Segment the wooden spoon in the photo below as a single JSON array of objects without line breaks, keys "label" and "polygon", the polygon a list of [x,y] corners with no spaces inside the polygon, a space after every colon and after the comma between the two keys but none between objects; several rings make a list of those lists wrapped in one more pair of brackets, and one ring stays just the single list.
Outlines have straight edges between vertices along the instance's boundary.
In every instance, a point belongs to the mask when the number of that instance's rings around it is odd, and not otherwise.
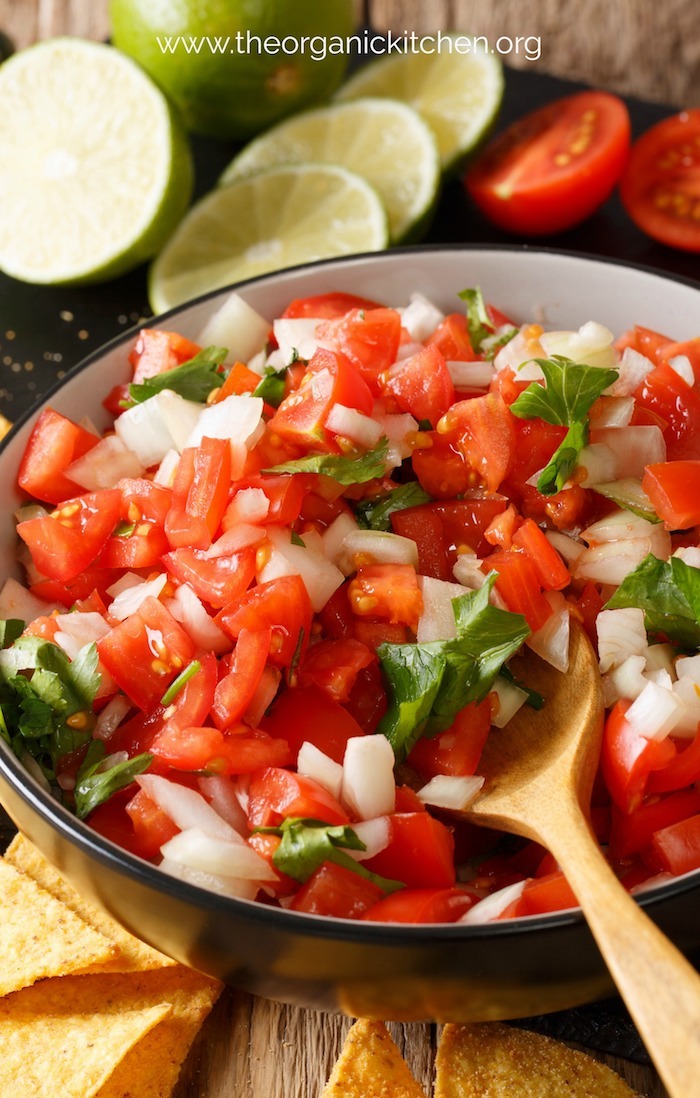
[{"label": "wooden spoon", "polygon": [[564,675],[530,654],[520,657],[519,675],[547,699],[541,711],[524,706],[503,729],[491,731],[478,771],[487,778],[481,795],[464,813],[472,822],[512,832],[540,842],[555,856],[578,899],[588,924],[621,995],[672,1098],[700,1097],[700,976],[623,888],[608,865],[585,817],[599,757],[603,723],[603,701],[596,657],[583,629],[572,622],[569,671]]}]

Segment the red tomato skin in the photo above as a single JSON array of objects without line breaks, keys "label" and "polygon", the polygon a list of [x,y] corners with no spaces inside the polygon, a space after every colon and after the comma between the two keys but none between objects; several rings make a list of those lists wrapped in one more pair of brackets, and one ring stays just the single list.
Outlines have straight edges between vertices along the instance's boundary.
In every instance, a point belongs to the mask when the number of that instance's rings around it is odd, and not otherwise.
[{"label": "red tomato skin", "polygon": [[440,517],[430,504],[403,509],[392,514],[390,520],[393,532],[415,542],[418,553],[418,570],[421,575],[447,581],[453,580],[451,567],[447,552],[444,529]]},{"label": "red tomato skin", "polygon": [[687,460],[653,464],[646,466],[642,480],[642,487],[649,497],[656,512],[663,521],[666,529],[670,531],[684,529],[700,524],[700,460]]},{"label": "red tomato skin", "polygon": [[426,780],[440,774],[464,776],[475,774],[491,725],[491,704],[488,698],[479,703],[473,703],[460,710],[450,727],[433,737],[421,737],[414,746],[408,757],[408,763]]},{"label": "red tomato skin", "polygon": [[18,486],[32,498],[55,504],[79,494],[82,488],[65,475],[66,467],[93,448],[100,439],[96,435],[47,407],[39,416],[34,426],[21,461],[18,476]]},{"label": "red tomato skin", "polygon": [[290,906],[292,910],[338,918],[359,919],[384,896],[382,890],[378,885],[347,868],[331,862],[324,862],[298,890]]},{"label": "red tomato skin", "polygon": [[700,109],[694,109],[666,118],[645,132],[634,144],[627,168],[620,182],[620,196],[629,216],[644,233],[669,246],[692,252],[700,252],[700,224],[697,217],[697,176],[700,159],[697,142],[700,131]]},{"label": "red tomato skin", "polygon": [[138,856],[148,859],[154,857],[152,852],[156,839],[147,832],[136,833],[132,820],[126,811],[126,806],[135,790],[133,784],[119,791],[96,808],[86,820],[93,830],[118,846]]},{"label": "red tomato skin", "polygon": [[272,637],[268,659],[274,667],[289,668],[295,658],[303,660],[311,630],[312,609],[307,590],[299,575],[291,575],[257,585],[249,591],[226,605],[215,620],[233,639],[237,639],[241,628],[259,629],[266,624],[272,628]]},{"label": "red tomato skin", "polygon": [[151,329],[145,328],[140,331],[129,357],[129,362],[134,368],[133,382],[138,384],[158,374],[172,369],[193,358],[202,348],[177,333],[159,329]]},{"label": "red tomato skin", "polygon": [[395,922],[407,924],[454,923],[476,903],[476,896],[460,888],[449,888],[441,889],[423,888],[421,889],[403,889],[390,894],[381,899],[363,914],[363,920],[374,922]]},{"label": "red tomato skin", "polygon": [[434,346],[441,352],[446,361],[475,361],[479,356],[474,352],[468,332],[466,316],[459,313],[447,314],[426,341],[426,346]]},{"label": "red tomato skin", "polygon": [[248,821],[251,828],[262,826],[278,826],[286,817],[315,819],[331,825],[349,824],[349,818],[340,804],[319,783],[278,767],[269,767],[256,771],[251,778],[249,796]]},{"label": "red tomato skin", "polygon": [[350,713],[319,686],[313,683],[307,686],[291,687],[281,693],[261,722],[261,727],[273,736],[283,737],[288,743],[295,761],[303,742],[308,741],[338,763],[342,763],[348,740],[363,735],[363,730]]},{"label": "red tomato skin", "polygon": [[394,309],[380,307],[372,309],[353,309],[338,319],[330,320],[318,327],[316,336],[325,342],[329,342],[345,355],[371,388],[372,392],[378,394],[378,379],[380,374],[386,370],[395,362],[401,337],[401,321],[399,313]]},{"label": "red tomato skin", "polygon": [[656,867],[677,876],[700,867],[700,814],[671,825],[655,833],[651,845],[651,856]]},{"label": "red tomato skin", "polygon": [[134,704],[145,711],[151,709],[157,704],[170,683],[190,662],[194,655],[194,647],[188,635],[158,599],[150,596],[142,604],[138,611],[117,625],[97,643],[98,653],[104,665]]},{"label": "red tomato skin", "polygon": [[484,569],[497,571],[496,588],[511,612],[522,614],[533,632],[537,632],[545,623],[551,615],[552,609],[542,592],[537,570],[529,555],[516,550],[496,551],[484,561]]},{"label": "red tomato skin", "polygon": [[349,585],[348,596],[353,613],[361,618],[369,617],[387,619],[390,623],[407,625],[415,631],[423,609],[423,600],[418,584],[415,568],[411,565],[376,564],[372,565],[361,565]]},{"label": "red tomato skin", "polygon": [[670,792],[688,787],[700,781],[700,735],[696,732],[695,737],[684,745],[681,751],[677,751],[666,766],[650,775],[648,787],[650,793],[659,793]]},{"label": "red tomato skin", "polygon": [[543,914],[579,906],[578,901],[564,875],[561,871],[556,871],[547,875],[537,877],[527,882],[524,890],[516,904],[516,910],[511,914],[521,916]]},{"label": "red tomato skin", "polygon": [[207,549],[211,544],[213,537],[219,526],[228,502],[228,496],[231,480],[231,447],[228,439],[212,439],[204,437],[199,446],[183,450],[175,477],[172,493],[172,505],[165,519],[165,532],[171,548]]},{"label": "red tomato skin", "polygon": [[626,813],[613,804],[611,811],[610,852],[615,859],[626,859],[644,850],[651,842],[655,832],[690,817],[700,813],[700,789],[693,787],[661,798],[648,804],[643,804],[631,813]]},{"label": "red tomato skin", "polygon": [[415,812],[390,816],[391,836],[389,845],[381,852],[363,863],[366,868],[389,879],[402,881],[408,888],[451,888],[455,885],[454,842],[451,832],[445,825],[426,812]]},{"label": "red tomato skin", "polygon": [[667,447],[667,461],[700,459],[700,394],[692,388],[667,363],[663,363],[648,374],[634,394],[638,407],[647,409],[662,417],[667,424],[664,434]]},{"label": "red tomato skin", "polygon": [[138,791],[125,806],[126,815],[130,818],[133,828],[135,840],[139,846],[142,858],[156,859],[160,853],[160,848],[178,833],[178,828],[173,822],[143,790]]},{"label": "red tomato skin", "polygon": [[343,352],[320,349],[315,352],[299,387],[283,399],[269,423],[269,431],[286,441],[306,448],[325,449],[335,449],[335,442],[324,426],[332,406],[338,404],[353,408],[367,415],[371,414],[373,403],[373,395],[357,369]]},{"label": "red tomato skin", "polygon": [[206,558],[205,551],[182,547],[164,555],[162,559],[167,571],[182,583],[188,583],[194,590],[198,597],[215,609],[221,609],[243,595],[255,576],[255,549],[245,549],[230,556],[214,558]]},{"label": "red tomato skin", "polygon": [[308,649],[305,659],[298,672],[298,682],[301,687],[315,684],[334,700],[342,704],[347,702],[359,672],[375,661],[375,657],[368,647],[352,637],[344,640],[332,639],[322,640]]},{"label": "red tomato skin", "polygon": [[219,681],[215,690],[212,708],[212,716],[218,728],[224,731],[239,722],[250,705],[261,679],[267,660],[270,648],[271,628],[267,626],[257,630],[241,629],[230,662],[230,669]]},{"label": "red tomato skin", "polygon": [[85,494],[64,502],[58,510],[45,516],[20,522],[16,531],[29,547],[33,561],[40,573],[50,579],[65,582],[77,577],[96,560],[118,522],[121,503],[120,493],[115,488]]},{"label": "red tomato skin", "polygon": [[450,500],[478,486],[480,477],[467,462],[459,444],[457,432],[442,433],[433,431],[426,432],[425,439],[430,445],[414,450],[412,457],[412,466],[419,483],[431,497],[441,500]]},{"label": "red tomato skin", "polygon": [[253,773],[266,766],[288,766],[293,762],[292,755],[285,741],[281,739],[274,739],[258,729],[249,729],[242,726],[227,733],[212,727],[188,727],[177,731],[167,726],[154,738],[150,751],[163,763],[177,770],[228,775]]},{"label": "red tomato skin", "polygon": [[513,462],[516,438],[512,412],[501,397],[497,393],[489,392],[483,396],[460,401],[452,406],[439,426],[439,430],[456,434],[458,450],[464,455],[467,466],[475,472],[489,494],[497,492],[503,480],[507,477]]},{"label": "red tomato skin", "polygon": [[631,703],[624,701],[618,701],[606,719],[601,754],[601,765],[604,779],[613,801],[623,811],[629,813],[640,807],[651,771],[664,768],[675,755],[675,748],[668,739],[659,742],[648,739],[636,733],[627,721],[625,715]]},{"label": "red tomato skin", "polygon": [[282,314],[283,318],[335,319],[343,316],[352,310],[370,310],[383,307],[372,301],[352,294],[341,292],[330,293],[292,300]]},{"label": "red tomato skin", "polygon": [[544,235],[563,231],[588,217],[608,198],[625,167],[629,154],[631,129],[627,108],[621,99],[605,92],[585,91],[551,103],[514,123],[491,142],[466,174],[465,185],[470,196],[489,219],[505,230],[524,235]]},{"label": "red tomato skin", "polygon": [[419,422],[426,420],[434,427],[455,401],[455,390],[442,352],[433,344],[428,344],[413,355],[394,364],[380,379],[385,392],[393,397],[401,411],[411,413]]},{"label": "red tomato skin", "polygon": [[512,543],[514,549],[523,551],[533,564],[538,581],[544,590],[563,590],[571,582],[571,574],[562,559],[540,529],[532,519],[525,519],[514,535]]},{"label": "red tomato skin", "polygon": [[170,548],[164,530],[165,519],[172,501],[172,490],[142,478],[122,479],[116,486],[122,496],[120,519],[134,526],[135,530],[127,536],[110,536],[102,551],[99,563],[104,567],[130,570],[153,567]]}]

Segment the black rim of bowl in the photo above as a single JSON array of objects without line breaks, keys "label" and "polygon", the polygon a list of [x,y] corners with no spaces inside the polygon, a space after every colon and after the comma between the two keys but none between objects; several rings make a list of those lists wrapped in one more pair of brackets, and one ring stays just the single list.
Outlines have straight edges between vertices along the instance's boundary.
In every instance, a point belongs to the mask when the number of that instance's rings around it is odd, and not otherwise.
[{"label": "black rim of bowl", "polygon": [[[245,915],[285,932],[379,944],[388,940],[397,945],[410,940],[426,941],[507,937],[575,925],[586,921],[578,908],[557,913],[472,925],[455,923],[421,924],[371,923],[289,911],[255,901],[222,896],[169,875],[99,835],[51,796],[29,773],[0,736],[0,773],[12,786],[16,793],[68,841],[109,869],[119,871],[147,887],[220,914]],[[549,255],[631,269],[700,291],[700,282],[632,261],[592,255],[570,250],[528,245],[453,244],[424,244],[326,259],[268,273],[213,290],[125,330],[77,363],[16,421],[11,432],[0,443],[0,456],[13,436],[69,381],[112,350],[129,343],[143,326],[171,319],[188,308],[229,292],[287,275],[341,264],[348,267],[368,261],[380,263],[395,260],[396,254],[413,255],[446,252],[490,252]],[[694,890],[700,882],[700,869],[657,885],[635,897],[646,908]]]}]

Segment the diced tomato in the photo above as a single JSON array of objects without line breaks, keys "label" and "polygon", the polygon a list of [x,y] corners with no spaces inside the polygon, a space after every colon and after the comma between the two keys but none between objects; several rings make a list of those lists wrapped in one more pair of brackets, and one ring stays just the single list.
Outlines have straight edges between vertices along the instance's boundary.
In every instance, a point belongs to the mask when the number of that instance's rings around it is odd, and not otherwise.
[{"label": "diced tomato", "polygon": [[[424,505],[439,516],[444,530],[448,559],[452,567],[460,552],[471,549],[479,558],[489,553],[489,544],[485,536],[486,531],[495,518],[506,509],[507,503],[506,499],[476,498],[478,499],[446,500]],[[451,568],[449,579],[453,579]]]},{"label": "diced tomato", "polygon": [[625,812],[630,813],[641,804],[651,772],[662,768],[672,760],[676,752],[672,742],[668,740],[656,741],[647,738],[636,732],[625,716],[631,702],[618,701],[606,720],[601,753],[601,765],[605,781],[614,803]]},{"label": "diced tomato", "polygon": [[268,425],[270,431],[285,440],[297,445],[331,450],[335,445],[332,438],[325,429],[325,423],[332,406],[339,404],[356,409],[368,415],[372,412],[373,398],[367,385],[356,368],[343,353],[319,349],[312,358],[299,388],[284,398]]},{"label": "diced tomato", "polygon": [[390,816],[390,842],[385,849],[363,863],[368,869],[389,879],[402,881],[409,888],[452,888],[455,883],[455,868],[453,859],[454,843],[450,830],[427,812],[415,812]]},{"label": "diced tomato", "polygon": [[390,517],[392,531],[415,542],[418,553],[418,570],[420,574],[447,581],[452,579],[452,572],[446,549],[444,529],[440,517],[430,505],[421,505],[394,512]]},{"label": "diced tomato", "polygon": [[400,409],[413,415],[419,422],[426,420],[434,427],[447,411],[455,400],[455,390],[442,352],[434,345],[427,345],[415,354],[396,363],[380,378],[384,391],[392,396]]},{"label": "diced tomato", "polygon": [[474,361],[478,357],[473,349],[468,332],[467,321],[465,314],[451,313],[444,318],[425,342],[429,346],[435,346],[442,354],[446,361]]},{"label": "diced tomato", "polygon": [[634,144],[627,168],[620,184],[620,195],[628,214],[643,232],[669,246],[693,252],[700,252],[700,229],[697,216],[700,122],[700,109],[693,109],[666,118],[645,132]]},{"label": "diced tomato", "polygon": [[636,324],[632,329],[625,332],[615,343],[616,349],[621,352],[630,347],[646,357],[656,364],[661,365],[663,361],[662,350],[672,342],[669,337],[651,329]]},{"label": "diced tomato", "polygon": [[676,876],[700,868],[700,815],[696,815],[657,831],[654,835],[651,846],[652,857],[659,868]]},{"label": "diced tomato", "polygon": [[648,495],[654,509],[663,522],[667,530],[685,529],[700,524],[700,460],[684,460],[647,465],[642,480],[642,488]]},{"label": "diced tomato", "polygon": [[684,788],[700,781],[700,735],[696,733],[695,737],[690,741],[685,743],[681,750],[677,752],[665,766],[650,775],[648,789],[650,793],[669,792]]},{"label": "diced tomato", "polygon": [[400,785],[396,787],[395,802],[395,813],[410,813],[423,811],[427,811],[427,807],[420,799],[414,789],[407,785]]},{"label": "diced tomato", "polygon": [[171,490],[142,478],[120,480],[116,486],[122,496],[120,514],[121,524],[124,528],[109,538],[100,556],[100,563],[105,567],[131,570],[154,567],[170,547],[164,530],[165,519],[171,503]]},{"label": "diced tomato", "polygon": [[280,835],[262,833],[258,832],[250,835],[247,841],[249,846],[265,859],[277,877],[276,881],[265,881],[265,889],[271,889],[276,897],[292,895],[298,888],[298,882],[277,868],[274,862],[274,856],[281,843]]},{"label": "diced tomato", "polygon": [[158,599],[149,596],[141,605],[138,611],[113,628],[97,645],[100,658],[119,686],[135,705],[146,711],[158,702],[170,683],[190,662],[194,655],[194,646],[188,635]]},{"label": "diced tomato", "polygon": [[453,405],[440,424],[439,430],[456,434],[457,447],[464,456],[467,466],[474,471],[489,493],[495,493],[510,471],[514,456],[516,439],[512,413],[501,397],[494,393],[490,392],[483,396],[461,401]]},{"label": "diced tomato", "polygon": [[358,674],[345,707],[366,734],[373,734],[387,709],[387,701],[382,674],[378,662],[374,661],[362,670]]},{"label": "diced tomato", "polygon": [[355,639],[349,638],[344,640],[332,639],[322,640],[308,649],[305,659],[298,672],[298,681],[300,686],[317,685],[330,697],[341,704],[347,702],[359,671],[375,661],[375,657],[368,647]]},{"label": "diced tomato", "polygon": [[372,309],[356,308],[337,319],[328,320],[317,328],[317,337],[325,343],[329,343],[345,355],[373,390],[377,391],[378,376],[395,363],[401,336],[401,321],[399,313],[394,309],[378,307]]},{"label": "diced tomato", "polygon": [[[587,491],[578,483],[550,496],[543,496],[533,485],[525,485],[522,490],[520,507],[524,517],[532,517],[537,523],[545,521],[560,530],[570,531],[588,524],[593,518],[586,519],[586,514],[591,515],[591,499],[596,500],[595,494]],[[593,516],[598,517],[593,507]]]},{"label": "diced tomato", "polygon": [[381,899],[362,915],[364,920],[378,922],[393,922],[409,924],[448,923],[455,922],[473,906],[476,901],[476,895],[460,888],[431,888],[411,889],[407,888],[394,892]]},{"label": "diced tomato", "polygon": [[[292,525],[299,517],[303,500],[308,488],[303,476],[275,475],[259,475],[236,482],[234,486],[234,493],[249,488],[261,489],[271,504],[264,523],[287,526]],[[222,518],[222,530],[227,531],[239,520],[228,517],[228,510]]]},{"label": "diced tomato", "polygon": [[700,460],[700,394],[692,388],[665,362],[648,373],[634,395],[637,404],[661,416],[668,425],[664,432],[668,461]]},{"label": "diced tomato", "polygon": [[371,620],[357,617],[354,622],[353,631],[355,637],[373,651],[381,644],[402,644],[410,641],[410,635],[408,627],[399,623],[391,623],[385,620]]},{"label": "diced tomato", "polygon": [[163,558],[163,562],[169,573],[182,583],[188,583],[199,597],[215,609],[221,609],[243,594],[249,586],[255,575],[255,551],[247,548],[229,556],[211,558],[207,557],[205,551],[183,547],[166,554]]},{"label": "diced tomato", "polygon": [[467,463],[464,455],[458,445],[457,431],[442,434],[433,430],[425,434],[426,445],[413,451],[412,464],[415,475],[423,488],[430,496],[442,500],[452,499],[477,486],[479,481],[478,475]]},{"label": "diced tomato", "polygon": [[523,892],[517,901],[516,910],[513,914],[519,916],[543,914],[579,906],[578,901],[564,875],[560,870],[547,875],[535,878],[528,881]]},{"label": "diced tomato", "polygon": [[416,572],[412,565],[362,565],[349,585],[348,596],[353,613],[359,617],[386,618],[391,624],[405,624],[415,631],[423,609],[423,601],[417,580]]},{"label": "diced tomato", "polygon": [[529,236],[555,233],[569,228],[589,216],[607,199],[625,167],[630,148],[630,119],[623,100],[606,92],[589,90],[565,97],[538,109],[513,123],[490,143],[467,172],[465,185],[470,195],[486,216],[503,229]]},{"label": "diced tomato", "polygon": [[576,602],[575,606],[581,621],[592,644],[597,650],[597,631],[596,624],[597,616],[604,606],[604,601],[597,586],[592,582],[588,580]]},{"label": "diced tomato", "polygon": [[534,567],[538,582],[544,590],[561,590],[570,584],[571,577],[568,569],[562,559],[541,530],[532,519],[526,519],[519,527],[513,538],[512,545],[515,550],[522,550],[528,556]]},{"label": "diced tomato", "polygon": [[322,627],[323,635],[329,638],[341,640],[351,638],[353,634],[355,619],[348,598],[349,581],[345,582],[333,594],[319,613],[318,620]]},{"label": "diced tomato", "polygon": [[669,342],[661,348],[659,353],[662,361],[670,364],[673,359],[677,357],[684,357],[688,359],[692,368],[696,385],[700,383],[700,336],[688,340],[677,342]]},{"label": "diced tomato", "polygon": [[370,880],[349,869],[331,862],[324,862],[299,889],[290,906],[292,910],[338,918],[355,919],[362,918],[365,912],[378,902],[384,894],[379,886]]},{"label": "diced tomato", "polygon": [[135,839],[138,844],[141,857],[154,859],[159,855],[161,847],[178,833],[178,828],[166,814],[146,793],[142,788],[125,804],[125,811],[132,823]]},{"label": "diced tomato", "polygon": [[304,686],[291,687],[281,692],[261,722],[261,727],[273,736],[283,737],[288,743],[295,761],[303,742],[309,742],[338,763],[342,763],[348,740],[363,735],[363,729],[344,707],[316,684]]},{"label": "diced tomato", "polygon": [[116,419],[124,410],[130,406],[130,402],[129,383],[122,383],[114,386],[102,402],[103,407]]},{"label": "diced tomato", "polygon": [[490,730],[492,713],[489,698],[479,703],[471,703],[458,712],[452,725],[447,729],[433,737],[424,736],[419,739],[408,756],[408,763],[426,780],[440,774],[466,776],[476,773],[483,749]]},{"label": "diced tomato", "polygon": [[254,774],[251,778],[249,793],[248,818],[250,827],[269,826],[278,826],[284,818],[301,818],[318,820],[331,825],[346,824],[350,821],[344,810],[325,788],[313,780],[278,767],[269,767]]},{"label": "diced tomato", "polygon": [[341,292],[332,292],[324,294],[292,300],[281,315],[285,318],[334,319],[343,316],[352,310],[372,310],[382,307],[378,304],[367,299],[352,294]]},{"label": "diced tomato", "polygon": [[212,709],[212,716],[219,729],[224,730],[239,722],[250,705],[261,679],[267,660],[270,648],[271,630],[269,626],[263,625],[259,629],[253,630],[245,628],[240,629],[234,650],[230,660],[229,672],[221,678],[216,687]]},{"label": "diced tomato", "polygon": [[258,729],[249,729],[241,725],[227,733],[212,727],[187,727],[178,731],[166,726],[153,740],[150,750],[164,763],[177,770],[213,773],[226,775],[254,773],[264,767],[292,765],[292,754],[284,740],[272,737]]},{"label": "diced tomato", "polygon": [[196,549],[207,549],[211,544],[213,537],[219,526],[228,502],[228,494],[231,482],[231,448],[229,439],[212,439],[205,437],[197,447],[187,448],[182,452],[173,484],[171,509],[166,517],[165,530],[169,544],[174,549],[185,547]]},{"label": "diced tomato", "polygon": [[89,826],[100,835],[131,853],[147,859],[155,856],[152,852],[158,837],[158,832],[152,836],[145,827],[137,834],[131,818],[126,811],[126,806],[133,794],[135,788],[133,784],[114,794],[94,810],[87,819]]},{"label": "diced tomato", "polygon": [[195,357],[201,349],[197,344],[176,333],[157,329],[142,329],[129,356],[129,361],[134,368],[133,382],[140,383],[158,374],[172,369]]},{"label": "diced tomato", "polygon": [[35,636],[53,642],[56,634],[59,630],[60,626],[55,616],[41,615],[27,624],[22,634],[24,636]]},{"label": "diced tomato", "polygon": [[612,856],[619,859],[627,858],[645,849],[651,842],[654,833],[694,815],[700,813],[700,789],[693,787],[658,799],[647,804],[642,804],[630,813],[625,812],[616,806],[612,805],[611,816],[610,848]]},{"label": "diced tomato", "polygon": [[484,567],[497,572],[496,588],[510,611],[521,614],[525,617],[531,630],[536,633],[551,616],[552,609],[542,592],[537,570],[529,555],[513,550],[495,552],[487,558]]},{"label": "diced tomato", "polygon": [[513,416],[513,424],[515,435],[515,442],[512,465],[503,488],[519,502],[526,484],[533,476],[547,465],[551,457],[565,436],[566,427],[550,424],[540,419],[521,419]]},{"label": "diced tomato", "polygon": [[290,575],[257,585],[240,597],[227,603],[215,621],[235,640],[242,629],[256,630],[268,625],[272,631],[268,660],[274,667],[289,668],[294,660],[303,660],[310,634],[312,615],[312,609],[307,590],[300,576]]},{"label": "diced tomato", "polygon": [[45,516],[27,520],[18,524],[17,533],[27,545],[39,572],[50,579],[66,582],[76,577],[95,561],[118,522],[121,504],[121,493],[114,488],[83,495],[64,502],[59,509]]},{"label": "diced tomato", "polygon": [[71,464],[90,450],[98,443],[99,437],[50,408],[46,408],[39,416],[33,429],[20,464],[18,479],[19,487],[33,498],[55,504],[77,495],[82,489],[67,477],[65,471]]},{"label": "diced tomato", "polygon": [[230,368],[223,385],[214,391],[214,395],[209,398],[209,403],[218,403],[233,395],[241,395],[254,392],[261,383],[261,377],[242,363],[236,360]]}]

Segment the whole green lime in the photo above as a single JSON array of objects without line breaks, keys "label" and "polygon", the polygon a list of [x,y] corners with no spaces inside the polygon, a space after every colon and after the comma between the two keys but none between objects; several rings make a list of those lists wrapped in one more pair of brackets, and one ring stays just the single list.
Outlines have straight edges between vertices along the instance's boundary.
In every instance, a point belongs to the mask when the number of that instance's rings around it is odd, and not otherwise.
[{"label": "whole green lime", "polygon": [[341,81],[347,61],[346,39],[353,31],[353,0],[111,0],[112,43],[139,63],[178,107],[189,130],[222,140],[245,140],[287,115],[329,97]]}]

